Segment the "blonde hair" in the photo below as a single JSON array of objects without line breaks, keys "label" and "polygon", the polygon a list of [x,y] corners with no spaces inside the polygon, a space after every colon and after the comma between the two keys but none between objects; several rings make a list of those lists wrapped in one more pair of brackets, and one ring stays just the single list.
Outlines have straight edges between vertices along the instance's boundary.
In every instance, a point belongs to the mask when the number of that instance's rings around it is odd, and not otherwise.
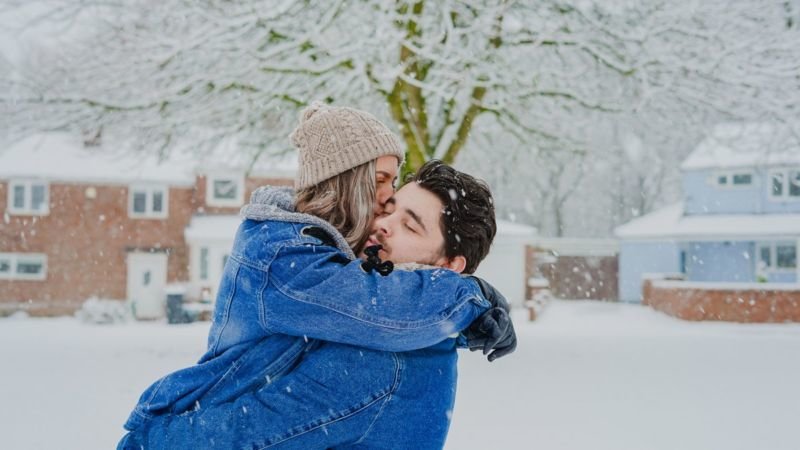
[{"label": "blonde hair", "polygon": [[370,234],[376,199],[376,164],[375,159],[354,168],[297,191],[295,197],[295,208],[297,212],[314,215],[330,223],[341,233],[354,252],[358,253],[362,248]]}]

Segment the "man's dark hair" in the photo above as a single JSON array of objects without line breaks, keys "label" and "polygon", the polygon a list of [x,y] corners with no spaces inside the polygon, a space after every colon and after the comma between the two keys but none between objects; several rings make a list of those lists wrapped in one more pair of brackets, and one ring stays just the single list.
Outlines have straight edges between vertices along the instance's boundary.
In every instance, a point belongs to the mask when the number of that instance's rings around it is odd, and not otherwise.
[{"label": "man's dark hair", "polygon": [[460,255],[466,257],[466,266],[463,273],[472,274],[488,253],[496,232],[495,212],[491,193],[486,183],[458,170],[438,160],[432,160],[421,166],[412,179],[421,187],[436,195],[444,206],[440,225],[444,239],[444,255],[450,259]]}]

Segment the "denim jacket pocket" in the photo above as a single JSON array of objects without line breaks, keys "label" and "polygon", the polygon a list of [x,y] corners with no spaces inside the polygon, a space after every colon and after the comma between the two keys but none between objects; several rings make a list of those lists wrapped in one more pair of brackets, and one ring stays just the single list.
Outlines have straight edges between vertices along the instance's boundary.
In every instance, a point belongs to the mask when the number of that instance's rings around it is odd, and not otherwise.
[{"label": "denim jacket pocket", "polygon": [[253,391],[275,381],[294,367],[300,360],[303,354],[313,345],[315,341],[307,341],[302,338],[283,335],[276,335],[263,339],[254,345],[233,364],[229,368],[201,399],[201,404],[209,406],[231,401],[244,393]]},{"label": "denim jacket pocket", "polygon": [[[293,370],[291,374],[259,390],[257,395],[260,403],[271,406],[271,411],[259,422],[267,424],[263,428],[265,439],[257,439],[247,443],[246,448],[261,449],[290,447],[295,448],[315,431],[322,430],[312,448],[327,448],[329,443],[325,441],[328,435],[325,429],[332,426],[345,427],[335,433],[341,438],[343,433],[355,441],[369,431],[369,426],[380,413],[383,404],[399,387],[403,379],[404,359],[399,353],[379,352],[339,344],[323,343],[318,349],[307,354],[303,363]],[[348,419],[359,417],[354,423]]]}]

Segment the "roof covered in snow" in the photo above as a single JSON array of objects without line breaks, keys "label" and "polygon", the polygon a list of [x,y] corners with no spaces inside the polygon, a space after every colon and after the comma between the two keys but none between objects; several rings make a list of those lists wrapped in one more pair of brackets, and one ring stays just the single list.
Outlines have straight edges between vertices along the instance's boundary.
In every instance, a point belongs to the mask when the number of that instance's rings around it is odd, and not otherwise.
[{"label": "roof covered in snow", "polygon": [[776,124],[756,123],[743,124],[739,123],[723,123],[715,126],[712,131],[697,147],[683,163],[681,167],[685,170],[698,170],[712,168],[731,168],[769,166],[789,164],[800,164],[800,142],[788,127],[783,127]]},{"label": "roof covered in snow", "polygon": [[530,242],[530,245],[543,250],[550,250],[561,256],[613,256],[619,252],[619,242],[615,239],[568,238],[561,237],[559,238],[538,238]]},{"label": "roof covered in snow", "polygon": [[109,145],[86,147],[81,137],[63,133],[46,133],[28,137],[0,151],[0,178],[36,178],[72,182],[93,182],[115,184],[126,184],[134,182],[153,182],[174,185],[193,185],[197,173],[221,171],[248,172],[253,176],[293,178],[298,164],[295,155],[274,156],[262,155],[254,162],[242,152],[237,151],[234,141],[228,141],[207,152],[195,152],[188,149],[176,149],[164,158],[160,158],[152,152],[124,151]]},{"label": "roof covered in snow", "polygon": [[501,220],[497,220],[497,236],[529,237],[536,236],[538,232],[536,228],[528,225],[507,221]]},{"label": "roof covered in snow", "polygon": [[215,215],[201,216],[197,215],[192,217],[189,225],[185,231],[185,238],[190,242],[206,242],[211,241],[220,242],[233,242],[237,230],[243,219],[237,215]]},{"label": "roof covered in snow", "polygon": [[683,216],[683,203],[677,203],[631,221],[615,229],[615,236],[624,239],[668,239],[685,240],[692,239],[715,240],[750,239],[761,237],[787,237],[800,236],[800,214],[720,214]]}]

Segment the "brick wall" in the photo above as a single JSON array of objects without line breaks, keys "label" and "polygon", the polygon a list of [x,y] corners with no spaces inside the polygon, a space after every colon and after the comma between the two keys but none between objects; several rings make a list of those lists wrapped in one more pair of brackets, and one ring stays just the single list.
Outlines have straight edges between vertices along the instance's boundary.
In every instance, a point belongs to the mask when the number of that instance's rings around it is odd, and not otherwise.
[{"label": "brick wall", "polygon": [[643,294],[643,303],[667,314],[686,320],[698,321],[703,320],[711,320],[737,322],[800,322],[800,285],[795,289],[784,287],[772,287],[768,284],[754,286],[750,283],[744,284],[742,288],[730,288],[716,287],[710,283],[705,287],[700,283],[688,283],[677,281],[650,280],[644,281]]}]

